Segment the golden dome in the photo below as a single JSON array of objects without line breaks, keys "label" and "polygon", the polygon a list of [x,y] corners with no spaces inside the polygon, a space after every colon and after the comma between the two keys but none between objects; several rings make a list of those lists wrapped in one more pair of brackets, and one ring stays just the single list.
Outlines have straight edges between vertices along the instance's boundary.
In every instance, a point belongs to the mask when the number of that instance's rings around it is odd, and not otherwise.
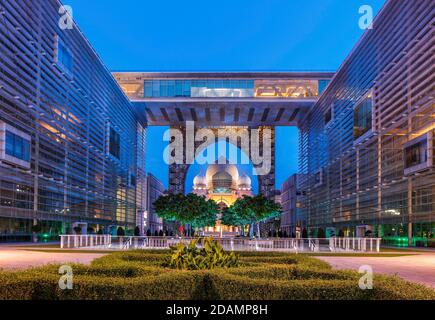
[{"label": "golden dome", "polygon": [[[209,165],[209,166],[206,172],[206,182],[211,183],[215,174],[219,172],[225,172],[229,174],[231,176],[233,184],[237,184],[237,182],[239,178],[239,173],[236,165],[228,164],[227,158],[221,157],[217,162],[217,163]],[[218,164],[220,163],[227,163],[225,164]]]},{"label": "golden dome", "polygon": [[213,189],[218,190],[229,190],[233,188],[234,186],[233,179],[232,177],[228,172],[224,171],[219,171],[212,177],[212,181]]},{"label": "golden dome", "polygon": [[245,174],[241,176],[240,177],[238,181],[238,187],[241,188],[251,188],[251,184],[252,182],[250,177]]},{"label": "golden dome", "polygon": [[194,187],[206,187],[207,183],[206,177],[202,175],[197,175],[194,179],[193,181]]}]

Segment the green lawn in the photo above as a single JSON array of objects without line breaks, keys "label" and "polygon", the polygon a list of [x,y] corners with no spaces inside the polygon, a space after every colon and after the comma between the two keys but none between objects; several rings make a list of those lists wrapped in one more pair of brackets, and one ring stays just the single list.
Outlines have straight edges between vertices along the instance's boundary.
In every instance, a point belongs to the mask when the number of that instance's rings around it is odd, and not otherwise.
[{"label": "green lawn", "polygon": [[357,284],[361,275],[356,272],[334,270],[326,263],[309,256],[280,253],[266,253],[248,252],[240,254],[240,267],[207,271],[186,271],[169,269],[162,266],[168,257],[168,251],[129,251],[111,253],[94,261],[90,266],[80,265],[72,265],[74,274],[74,290],[60,290],[58,284],[59,278],[58,265],[54,265],[17,272],[0,272],[0,299],[16,299],[20,300],[39,299],[53,300],[62,299],[83,299],[90,300],[101,299],[180,300],[199,299],[203,300],[212,299],[233,300],[248,299],[276,299],[281,300],[304,299],[423,299],[435,299],[435,291],[420,285],[407,282],[397,277],[375,275],[373,290],[361,290]]}]

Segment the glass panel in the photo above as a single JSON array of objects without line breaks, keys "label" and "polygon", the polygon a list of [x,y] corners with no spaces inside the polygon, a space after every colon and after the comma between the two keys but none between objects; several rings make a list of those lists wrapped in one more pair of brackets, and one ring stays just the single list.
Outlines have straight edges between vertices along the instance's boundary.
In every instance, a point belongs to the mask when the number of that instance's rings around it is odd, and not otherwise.
[{"label": "glass panel", "polygon": [[144,84],[144,95],[147,99],[148,98],[152,97],[153,85],[152,81],[145,81]]},{"label": "glass panel", "polygon": [[6,154],[11,155],[9,156],[14,156],[14,135],[8,131],[6,131]]},{"label": "glass panel", "polygon": [[167,97],[168,95],[167,85],[167,81],[161,81],[160,84],[160,97]]},{"label": "glass panel", "polygon": [[362,101],[359,105],[355,107],[354,112],[354,139],[358,138],[367,132],[372,128],[372,97],[368,97]]},{"label": "glass panel", "polygon": [[6,131],[6,154],[13,157],[26,161],[30,161],[30,142],[23,138],[12,133],[8,131]]},{"label": "glass panel", "polygon": [[30,161],[30,142],[26,140],[23,140],[23,160],[28,161]]},{"label": "glass panel", "polygon": [[168,96],[170,97],[174,97],[175,95],[175,81],[171,80],[172,81],[168,81]]},{"label": "glass panel", "polygon": [[254,84],[255,86],[255,97],[262,98],[292,98],[297,99],[306,98],[310,98],[318,96],[318,81],[314,80],[256,80]]},{"label": "glass panel", "polygon": [[14,154],[15,157],[21,159],[23,159],[23,140],[21,137],[15,136]]},{"label": "glass panel", "polygon": [[120,158],[120,136],[115,130],[111,128],[110,131],[109,152],[118,159]]},{"label": "glass panel", "polygon": [[183,84],[181,80],[176,80],[175,84],[176,86],[176,91],[175,95],[178,97],[181,97],[183,94]]},{"label": "glass panel", "polygon": [[191,82],[189,80],[185,80],[184,82],[183,80],[183,96],[185,97],[189,97],[191,94]]},{"label": "glass panel", "polygon": [[155,98],[159,97],[160,91],[160,82],[157,80],[153,80],[152,85],[153,88],[152,97],[156,97]]}]

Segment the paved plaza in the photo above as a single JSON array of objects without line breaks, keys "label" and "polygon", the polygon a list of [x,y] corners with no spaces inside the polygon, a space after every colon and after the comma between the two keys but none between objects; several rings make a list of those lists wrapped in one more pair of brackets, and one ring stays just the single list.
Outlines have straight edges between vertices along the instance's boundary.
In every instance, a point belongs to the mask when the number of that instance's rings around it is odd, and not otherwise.
[{"label": "paved plaza", "polygon": [[317,257],[320,259],[327,262],[337,269],[345,269],[358,270],[361,265],[370,265],[375,273],[394,275],[396,274],[406,280],[426,285],[435,288],[435,252],[426,252],[406,256],[388,257],[339,257],[335,256],[323,257]]},{"label": "paved plaza", "polygon": [[69,253],[49,252],[36,251],[25,250],[24,248],[13,246],[0,246],[0,269],[9,270],[13,270],[26,269],[32,267],[42,266],[48,264],[78,263],[83,264],[89,264],[95,259],[104,255],[105,254],[91,253],[75,253],[67,252]]}]

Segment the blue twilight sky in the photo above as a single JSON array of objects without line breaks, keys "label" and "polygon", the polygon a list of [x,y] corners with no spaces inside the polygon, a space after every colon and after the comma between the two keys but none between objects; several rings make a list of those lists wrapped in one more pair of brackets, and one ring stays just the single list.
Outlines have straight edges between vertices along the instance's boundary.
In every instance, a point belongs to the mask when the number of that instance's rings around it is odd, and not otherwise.
[{"label": "blue twilight sky", "polygon": [[[321,71],[336,71],[364,31],[358,27],[360,5],[370,5],[377,14],[385,0],[176,0],[160,0],[156,1],[142,0],[64,0],[63,4],[72,6],[74,19],[110,70],[115,71]],[[290,175],[297,172],[297,129],[289,127],[277,128],[276,156],[277,188]],[[150,128],[148,133],[147,168],[167,185],[168,171],[163,159],[165,144],[162,139],[165,128]],[[188,172],[188,180],[203,169],[196,165]],[[249,168],[242,168],[243,172],[250,173]]]}]

